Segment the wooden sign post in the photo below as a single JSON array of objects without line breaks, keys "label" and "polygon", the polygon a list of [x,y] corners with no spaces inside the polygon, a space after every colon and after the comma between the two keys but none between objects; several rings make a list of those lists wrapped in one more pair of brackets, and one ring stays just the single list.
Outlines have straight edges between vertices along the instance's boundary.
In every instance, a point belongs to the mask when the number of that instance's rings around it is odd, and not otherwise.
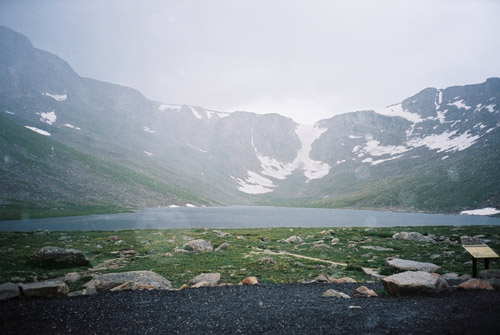
[{"label": "wooden sign post", "polygon": [[477,278],[477,259],[480,258],[484,259],[485,263],[485,270],[489,269],[489,258],[496,258],[500,257],[498,254],[485,244],[481,245],[463,245],[464,248],[470,253],[472,257],[473,267],[472,273],[473,278]]}]

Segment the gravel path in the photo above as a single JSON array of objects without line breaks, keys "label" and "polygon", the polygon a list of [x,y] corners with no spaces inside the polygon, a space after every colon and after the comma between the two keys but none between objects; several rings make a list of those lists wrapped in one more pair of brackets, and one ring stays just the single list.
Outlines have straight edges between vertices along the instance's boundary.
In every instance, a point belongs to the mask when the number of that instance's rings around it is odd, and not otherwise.
[{"label": "gravel path", "polygon": [[[321,297],[322,292],[330,288],[350,294],[360,284],[292,284],[270,285],[260,284],[255,286],[238,286],[192,289],[177,291],[110,292],[88,297],[37,299],[16,299],[0,303],[0,334],[359,334],[491,334],[500,333],[500,292],[477,291],[473,292],[456,291],[440,296],[357,298],[342,300]],[[382,285],[377,284],[365,284],[376,291],[382,291]],[[361,306],[354,309],[348,306]]]}]

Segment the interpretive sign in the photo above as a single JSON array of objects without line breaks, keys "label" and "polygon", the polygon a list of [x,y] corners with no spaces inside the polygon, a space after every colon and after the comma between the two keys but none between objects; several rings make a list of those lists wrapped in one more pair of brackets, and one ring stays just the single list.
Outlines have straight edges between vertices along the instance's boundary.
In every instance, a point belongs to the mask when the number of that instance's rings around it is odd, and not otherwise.
[{"label": "interpretive sign", "polygon": [[489,258],[496,258],[500,257],[497,253],[485,244],[480,245],[462,245],[472,256],[473,267],[472,274],[473,278],[477,278],[477,259],[484,259],[485,265],[485,269],[489,269]]}]

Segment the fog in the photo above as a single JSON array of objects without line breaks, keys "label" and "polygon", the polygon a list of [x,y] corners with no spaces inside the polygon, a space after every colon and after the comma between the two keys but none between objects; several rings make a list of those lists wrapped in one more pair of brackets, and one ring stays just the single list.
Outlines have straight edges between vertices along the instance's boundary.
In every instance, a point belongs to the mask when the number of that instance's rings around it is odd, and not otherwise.
[{"label": "fog", "polygon": [[380,108],[399,101],[429,86],[441,88],[449,86],[483,82],[488,77],[500,76],[500,2],[447,0],[437,1],[171,1],[16,1],[0,1],[0,23],[27,35],[36,47],[52,52],[66,60],[80,75],[136,88],[148,98],[167,103],[197,105],[221,111],[245,110],[260,113],[274,112],[289,116],[301,123],[310,123],[340,113],[357,110]]}]

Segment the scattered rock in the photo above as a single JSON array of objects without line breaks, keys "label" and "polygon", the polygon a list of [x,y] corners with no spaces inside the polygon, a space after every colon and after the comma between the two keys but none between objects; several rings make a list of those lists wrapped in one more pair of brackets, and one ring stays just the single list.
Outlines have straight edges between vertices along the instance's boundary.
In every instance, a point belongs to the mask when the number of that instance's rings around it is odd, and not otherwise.
[{"label": "scattered rock", "polygon": [[77,272],[70,272],[72,273],[67,273],[64,278],[64,282],[68,283],[72,283],[80,279],[81,277],[79,273]]},{"label": "scattered rock", "polygon": [[485,243],[478,237],[472,237],[465,235],[460,237],[460,243],[463,245],[484,245]]},{"label": "scattered rock", "polygon": [[39,229],[33,232],[34,235],[50,235],[51,233],[51,232],[47,230],[43,230],[43,231]]},{"label": "scattered rock", "polygon": [[164,256],[169,257],[173,257],[173,254],[169,252],[168,252],[164,254]]},{"label": "scattered rock", "polygon": [[327,289],[322,295],[322,297],[329,297],[338,298],[349,299],[352,298],[348,295],[342,292],[337,291],[332,289]]},{"label": "scattered rock", "polygon": [[84,290],[81,290],[77,291],[69,292],[67,295],[67,297],[72,298],[70,297],[75,297],[84,295]]},{"label": "scattered rock", "polygon": [[110,289],[128,282],[134,282],[140,285],[151,285],[155,288],[153,289],[164,290],[172,288],[171,282],[159,275],[151,271],[128,271],[130,272],[112,273],[98,275],[93,279],[84,285],[87,290],[92,290],[92,288],[99,291]]},{"label": "scattered rock", "polygon": [[299,244],[304,242],[304,241],[301,237],[297,236],[290,236],[290,237],[284,240],[281,240],[284,242],[294,244]]},{"label": "scattered rock", "polygon": [[326,283],[330,282],[330,279],[328,275],[323,273],[319,275],[315,278],[314,282]]},{"label": "scattered rock", "polygon": [[195,239],[192,237],[186,236],[182,236],[181,239],[185,241],[191,241]]},{"label": "scattered rock", "polygon": [[43,248],[38,252],[33,255],[33,260],[44,263],[45,262],[53,262],[66,264],[77,265],[85,265],[89,263],[88,259],[83,252],[73,249],[67,249],[58,247],[48,246]]},{"label": "scattered rock", "polygon": [[124,249],[126,250],[121,250],[121,252],[119,252],[125,256],[123,257],[132,257],[136,255],[136,251],[132,249]]},{"label": "scattered rock", "polygon": [[67,285],[63,282],[59,281],[45,281],[41,282],[38,282],[26,284],[22,284],[21,287],[22,294],[26,297],[43,297],[64,296],[69,293],[69,289]]},{"label": "scattered rock", "polygon": [[392,238],[394,239],[403,240],[409,240],[416,241],[424,243],[436,243],[436,241],[430,237],[426,236],[423,235],[417,232],[401,232],[394,234]]},{"label": "scattered rock", "polygon": [[20,296],[20,290],[18,285],[10,282],[6,282],[8,283],[1,284],[0,287],[0,301],[2,301],[6,300]]},{"label": "scattered rock", "polygon": [[386,277],[382,280],[383,286],[390,295],[432,294],[437,294],[443,291],[449,290],[449,285],[444,279],[437,275],[422,271],[407,271],[402,273],[396,274]]},{"label": "scattered rock", "polygon": [[457,289],[464,290],[494,290],[494,289],[488,280],[478,279],[472,278],[474,279],[470,279],[467,281],[458,285]]},{"label": "scattered rock", "polygon": [[294,261],[293,264],[293,266],[296,266],[301,267],[306,266],[304,264],[298,261]]},{"label": "scattered rock", "polygon": [[184,245],[184,248],[194,252],[208,252],[213,251],[213,247],[210,242],[208,242],[202,239],[196,239],[198,240],[194,240],[190,241]]},{"label": "scattered rock", "polygon": [[60,236],[58,239],[58,241],[62,241],[71,240],[71,237],[70,236],[62,235],[64,236]]},{"label": "scattered rock", "polygon": [[180,286],[178,290],[183,290],[187,288],[188,288],[190,287],[186,284],[184,284]]},{"label": "scattered rock", "polygon": [[332,247],[324,243],[317,243],[315,244],[310,248],[315,249],[329,249]]},{"label": "scattered rock", "polygon": [[178,247],[174,248],[174,253],[189,253],[189,251],[181,248],[176,248]]},{"label": "scattered rock", "polygon": [[200,281],[202,282],[199,282],[191,286],[191,288],[195,288],[208,287],[212,286],[209,282],[205,281]]},{"label": "scattered rock", "polygon": [[361,286],[356,289],[355,290],[352,295],[354,297],[365,297],[367,298],[372,297],[376,297],[378,296],[373,290],[369,289],[365,286]]},{"label": "scattered rock", "polygon": [[438,254],[434,254],[430,256],[430,260],[431,258],[433,260],[441,257],[442,256]]},{"label": "scattered rock", "polygon": [[442,278],[446,280],[457,280],[459,279],[458,274],[454,273],[447,273],[442,275]]},{"label": "scattered rock", "polygon": [[246,278],[242,280],[241,284],[248,285],[254,285],[259,283],[258,279],[255,277],[246,277]]},{"label": "scattered rock", "polygon": [[110,236],[106,239],[109,241],[113,241],[111,240],[117,241],[122,239],[118,236]]},{"label": "scattered rock", "polygon": [[492,270],[486,270],[480,271],[479,276],[479,278],[486,280],[495,279],[500,279],[500,269],[494,269]]},{"label": "scattered rock", "polygon": [[154,290],[155,288],[153,285],[149,284],[139,284],[135,282],[131,281],[130,281],[114,287],[109,290],[113,292],[118,291],[125,291],[130,290],[134,291],[139,290]]},{"label": "scattered rock", "polygon": [[125,266],[129,264],[130,262],[128,259],[124,258],[114,258],[116,259],[112,259],[106,260],[90,269],[89,270],[93,272],[100,271],[110,270],[114,270],[125,267]]},{"label": "scattered rock", "polygon": [[218,230],[213,230],[213,234],[218,237],[228,237],[232,236],[232,234],[223,232]]},{"label": "scattered rock", "polygon": [[395,250],[391,248],[387,248],[378,246],[372,246],[369,245],[365,246],[361,246],[361,248],[365,249],[369,249],[377,251],[393,251]]},{"label": "scattered rock", "polygon": [[276,260],[274,258],[270,257],[264,257],[260,259],[260,262],[266,264],[277,264]]},{"label": "scattered rock", "polygon": [[332,283],[356,283],[357,281],[349,277],[344,277],[342,278],[330,278],[329,282]]},{"label": "scattered rock", "polygon": [[472,278],[473,277],[469,274],[464,274],[460,276],[459,275],[459,279],[464,280],[468,280]]},{"label": "scattered rock", "polygon": [[436,271],[441,267],[431,263],[419,262],[409,260],[405,260],[396,258],[392,258],[387,260],[386,263],[388,266],[396,268],[402,270],[408,270],[406,271],[412,270],[417,271],[434,272]]},{"label": "scattered rock", "polygon": [[227,249],[231,246],[227,243],[225,242],[223,243],[216,248],[215,249],[216,252],[222,250]]},{"label": "scattered rock", "polygon": [[114,244],[118,246],[119,246],[125,243],[123,240],[118,240],[117,242],[116,240]]},{"label": "scattered rock", "polygon": [[332,238],[330,242],[333,246],[334,245],[338,243],[339,243],[340,239],[339,241],[339,238]]},{"label": "scattered rock", "polygon": [[221,277],[221,273],[203,273],[193,278],[189,281],[189,285],[193,285],[193,286],[202,282],[204,282],[208,284],[205,286],[216,286],[219,282]]}]

